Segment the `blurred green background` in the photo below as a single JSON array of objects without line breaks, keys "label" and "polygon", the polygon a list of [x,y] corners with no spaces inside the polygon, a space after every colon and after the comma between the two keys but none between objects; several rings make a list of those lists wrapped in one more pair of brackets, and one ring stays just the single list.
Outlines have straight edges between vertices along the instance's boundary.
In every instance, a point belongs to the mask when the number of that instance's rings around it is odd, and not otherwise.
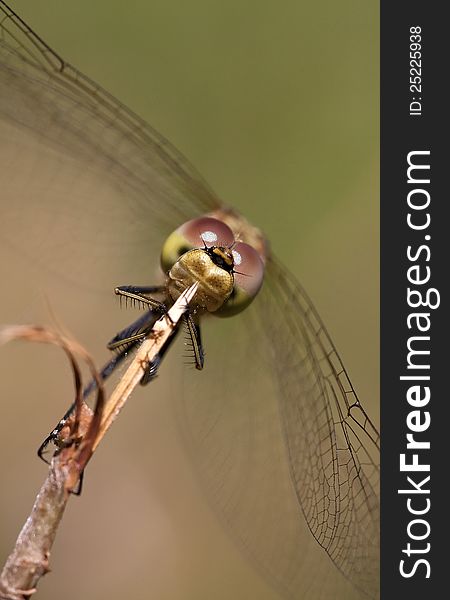
[{"label": "blurred green background", "polygon": [[[240,209],[266,232],[277,255],[298,276],[316,304],[370,414],[378,421],[378,346],[379,142],[378,3],[350,0],[309,3],[296,1],[158,1],[148,0],[77,2],[35,0],[10,3],[31,26],[70,62],[115,95],[159,130],[196,166],[220,197]],[[122,597],[170,599],[278,598],[223,533],[175,451],[160,427],[152,428],[153,463],[132,451],[136,422],[155,417],[142,402],[116,424],[116,430],[89,468],[85,494],[70,504],[51,559],[52,573],[41,583],[38,598],[117,598]],[[41,438],[60,416],[62,406],[47,406],[45,415],[37,417],[32,401],[23,403],[16,392],[3,395],[0,453],[3,492],[0,501],[0,554],[6,556],[28,511],[45,472],[33,454]],[[0,349],[12,361],[33,363],[35,348]],[[167,465],[163,470],[158,467],[162,456]]]}]

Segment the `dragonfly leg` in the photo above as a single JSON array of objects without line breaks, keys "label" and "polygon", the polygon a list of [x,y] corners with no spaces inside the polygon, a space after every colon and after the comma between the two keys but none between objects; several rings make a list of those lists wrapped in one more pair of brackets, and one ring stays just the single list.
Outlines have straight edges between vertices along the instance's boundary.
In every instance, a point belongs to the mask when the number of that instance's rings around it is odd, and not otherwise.
[{"label": "dragonfly leg", "polygon": [[108,342],[107,347],[111,350],[115,350],[126,351],[137,345],[137,343],[143,339],[153,327],[155,323],[166,310],[163,304],[163,308],[159,305],[157,309],[151,308],[130,325],[119,332]]},{"label": "dragonfly leg", "polygon": [[57,439],[61,430],[62,430],[66,423],[68,419],[73,413],[75,409],[75,403],[72,403],[71,405],[64,415],[55,427],[45,439],[38,448],[37,453],[38,457],[46,463],[49,464],[51,463],[45,458],[45,454],[48,446],[50,443],[54,443]]},{"label": "dragonfly leg", "polygon": [[83,469],[80,474],[77,486],[74,490],[71,491],[72,494],[76,496],[80,496],[82,492],[85,475],[85,470]]},{"label": "dragonfly leg", "polygon": [[[75,403],[72,404],[54,428],[41,444],[38,449],[37,452],[39,458],[48,464],[51,463],[44,457],[49,444],[54,443],[57,447],[58,445],[57,441],[60,433],[67,421],[73,414],[75,410]],[[102,381],[105,381],[123,361],[132,347],[132,344],[124,350],[117,354],[103,366],[99,374]],[[92,379],[83,390],[83,399],[86,400],[97,387],[97,385],[94,379]]]},{"label": "dragonfly leg", "polygon": [[188,332],[191,345],[194,355],[195,365],[198,370],[202,370],[204,365],[204,352],[201,337],[200,326],[188,311],[183,318]]},{"label": "dragonfly leg", "polygon": [[[183,318],[187,328],[194,356],[196,368],[200,370],[203,369],[204,363],[204,354],[199,325],[188,311]],[[157,373],[160,365],[165,354],[175,338],[174,334],[166,343],[155,358],[149,364],[141,380],[141,385],[145,385],[157,377]]]},{"label": "dragonfly leg", "polygon": [[167,308],[164,303],[152,297],[151,294],[158,293],[165,293],[165,287],[159,286],[120,286],[115,288],[115,293],[122,298],[148,306],[152,311],[156,311],[160,314],[167,312]]},{"label": "dragonfly leg", "polygon": [[[100,374],[102,381],[107,380],[117,367],[128,355],[130,351],[134,350],[149,333],[158,319],[167,312],[166,305],[158,300],[151,298],[150,294],[165,292],[165,288],[160,286],[145,287],[131,286],[122,286],[115,289],[116,294],[143,304],[147,306],[149,310],[130,325],[115,335],[107,345],[108,349],[114,350],[118,353],[102,367]],[[48,446],[51,442],[58,448],[65,444],[59,440],[59,434],[75,411],[75,403],[73,403],[55,427],[38,448],[37,454],[45,463],[50,464],[45,455]],[[185,320],[192,344],[197,369],[203,368],[204,356],[201,340],[199,326],[191,315],[187,313]],[[152,361],[148,365],[141,380],[141,385],[146,385],[156,377],[161,361],[176,336],[172,336]],[[83,390],[83,400],[87,399],[97,387],[95,380],[91,380]],[[72,492],[76,495],[80,495],[82,487],[84,474],[82,472],[77,489]]]},{"label": "dragonfly leg", "polygon": [[[109,342],[108,348],[120,351],[113,358],[104,365],[100,372],[100,377],[104,381],[113,373],[116,368],[152,327],[156,321],[166,310],[165,305],[157,300],[153,300],[145,295],[150,294],[164,293],[165,288],[161,286],[124,286],[115,289],[117,294],[129,297],[146,304],[150,309],[146,314],[141,316],[132,324],[120,332]],[[50,433],[39,446],[37,453],[40,459],[49,464],[45,454],[50,443],[57,442],[58,436],[75,409],[75,403],[73,403]],[[90,380],[83,392],[83,399],[87,399],[96,388],[95,380]],[[156,376],[157,366],[150,370],[151,378]]]},{"label": "dragonfly leg", "polygon": [[155,356],[155,358],[151,361],[149,363],[141,379],[140,384],[144,386],[157,377],[157,372],[162,360],[163,350],[161,353]]}]

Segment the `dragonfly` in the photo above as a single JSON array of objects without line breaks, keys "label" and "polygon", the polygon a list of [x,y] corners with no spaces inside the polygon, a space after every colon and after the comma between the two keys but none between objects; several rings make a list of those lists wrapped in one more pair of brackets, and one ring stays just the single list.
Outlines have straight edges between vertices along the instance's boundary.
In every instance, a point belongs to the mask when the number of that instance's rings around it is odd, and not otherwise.
[{"label": "dragonfly", "polygon": [[[174,360],[183,380],[179,412],[192,455],[209,500],[242,549],[284,598],[379,597],[379,434],[361,402],[321,318],[303,287],[276,257],[262,233],[241,214],[221,201],[189,162],[164,137],[105,90],[68,63],[4,2],[0,0],[0,146],[16,148],[16,156],[33,156],[21,165],[21,177],[2,176],[2,196],[22,199],[2,207],[0,243],[24,256],[38,271],[43,269],[90,291],[110,281],[118,294],[144,305],[146,311],[132,325],[120,331],[108,344],[114,355],[102,372],[108,378],[148,332],[152,322],[175,299],[180,282],[174,273],[189,253],[198,252],[228,277],[228,287],[212,308],[206,298],[198,298],[184,320],[195,366],[187,375],[181,360]],[[151,365],[142,383],[149,383],[162,368],[160,362]],[[148,285],[134,285],[148,276]],[[23,179],[33,183],[24,191]],[[128,285],[117,285],[122,276]],[[155,267],[152,276],[148,263]]]}]

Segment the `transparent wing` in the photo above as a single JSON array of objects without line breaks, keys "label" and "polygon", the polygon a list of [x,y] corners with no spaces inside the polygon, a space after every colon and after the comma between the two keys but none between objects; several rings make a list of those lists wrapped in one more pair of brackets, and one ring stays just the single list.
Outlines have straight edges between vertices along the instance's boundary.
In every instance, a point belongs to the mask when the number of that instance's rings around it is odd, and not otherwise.
[{"label": "transparent wing", "polygon": [[[227,529],[253,559],[255,564],[284,596],[295,599],[377,598],[379,594],[379,435],[359,402],[335,349],[316,311],[300,285],[281,265],[271,259],[263,288],[253,305],[242,314],[225,322],[210,319],[203,326],[206,355],[205,378],[183,373],[183,392],[177,410],[182,431],[212,505],[218,509]],[[206,374],[211,368],[215,371],[211,380]]]},{"label": "transparent wing", "polygon": [[278,321],[275,328],[268,327],[275,351],[274,362],[280,386],[282,419],[287,442],[291,474],[296,494],[303,514],[313,535],[340,570],[362,590],[375,596],[378,590],[379,572],[379,434],[360,402],[343,365],[320,317],[300,284],[280,265],[272,261],[269,268],[268,289],[272,304],[283,317]]},{"label": "transparent wing", "polygon": [[[104,281],[93,281],[79,262],[80,246],[96,244],[104,250],[93,254],[98,272],[113,264],[134,264],[138,273],[147,257],[142,255],[145,248],[151,253],[174,227],[189,218],[210,211],[220,203],[192,166],[160,135],[118,101],[59,57],[17,16],[1,1],[0,6],[0,156],[2,164],[1,187],[2,214],[0,236],[5,246],[61,273],[64,264],[63,275],[81,285],[100,289]],[[61,239],[55,226],[65,234]]]}]

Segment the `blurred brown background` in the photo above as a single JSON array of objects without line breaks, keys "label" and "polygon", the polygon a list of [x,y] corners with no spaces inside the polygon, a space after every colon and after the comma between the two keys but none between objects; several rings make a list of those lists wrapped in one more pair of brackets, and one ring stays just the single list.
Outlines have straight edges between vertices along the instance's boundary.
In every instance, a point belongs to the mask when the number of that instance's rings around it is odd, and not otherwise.
[{"label": "blurred brown background", "polygon": [[[378,4],[354,0],[307,2],[172,1],[106,1],[66,3],[47,0],[10,3],[33,28],[68,60],[140,114],[186,155],[223,199],[236,206],[266,232],[277,255],[297,275],[313,299],[330,332],[369,413],[378,419]],[[71,500],[51,557],[52,572],[42,581],[37,598],[135,598],[182,599],[279,598],[226,536],[205,502],[179,446],[176,429],[164,407],[140,399],[127,408],[89,468],[83,497]],[[36,447],[62,414],[70,385],[70,378],[50,379],[57,351],[17,345],[0,348],[2,366],[0,436],[0,556],[6,558],[46,472],[35,456]],[[103,360],[99,350],[106,340],[95,338],[95,310],[118,310],[113,297],[108,308],[102,298],[89,314],[78,314],[70,326],[75,335]],[[16,321],[14,290],[2,290],[0,322]],[[134,440],[148,437],[150,450],[145,456],[137,449]],[[20,268],[11,261],[6,268],[13,270]]]}]

